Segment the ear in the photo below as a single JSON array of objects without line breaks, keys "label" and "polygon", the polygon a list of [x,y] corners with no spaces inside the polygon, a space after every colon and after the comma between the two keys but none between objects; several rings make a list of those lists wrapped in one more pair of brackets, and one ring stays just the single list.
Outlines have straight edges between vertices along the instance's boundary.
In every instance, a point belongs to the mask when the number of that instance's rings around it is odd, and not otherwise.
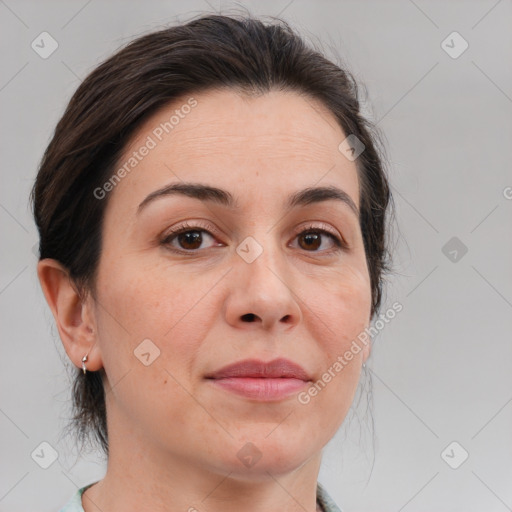
[{"label": "ear", "polygon": [[67,354],[71,360],[78,368],[82,368],[82,358],[87,354],[86,368],[90,371],[96,371],[102,368],[100,349],[96,343],[97,333],[91,296],[82,301],[74,284],[71,280],[67,269],[57,261],[48,258],[39,261],[37,268],[38,277],[46,300],[52,312],[63,344]]}]

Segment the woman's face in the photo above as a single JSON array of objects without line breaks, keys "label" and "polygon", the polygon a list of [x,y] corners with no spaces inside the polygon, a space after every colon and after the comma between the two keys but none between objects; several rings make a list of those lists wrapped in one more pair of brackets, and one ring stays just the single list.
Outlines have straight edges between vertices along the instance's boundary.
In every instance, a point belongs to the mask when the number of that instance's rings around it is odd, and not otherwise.
[{"label": "woman's face", "polygon": [[[97,301],[91,302],[99,352],[107,377],[107,408],[111,451],[129,449],[159,456],[241,478],[283,474],[320,457],[321,450],[341,425],[353,399],[368,348],[358,351],[341,370],[335,365],[370,321],[371,288],[358,216],[348,202],[359,208],[359,186],[355,163],[337,149],[346,136],[328,111],[316,102],[292,92],[274,92],[251,98],[226,89],[198,94],[160,110],[143,125],[115,169],[124,167],[108,196],[103,228],[103,244],[96,285]],[[304,190],[334,186],[348,197],[346,201],[318,192],[300,198]],[[266,363],[282,358],[301,366],[303,374],[280,361],[273,365],[273,374],[263,375],[257,363]],[[251,359],[255,364],[220,373],[225,366]],[[166,186],[193,184],[198,188],[181,193]],[[307,394],[311,384],[322,381],[316,394]],[[202,191],[201,187],[212,187],[223,192]],[[172,236],[184,227],[189,232]]]}]

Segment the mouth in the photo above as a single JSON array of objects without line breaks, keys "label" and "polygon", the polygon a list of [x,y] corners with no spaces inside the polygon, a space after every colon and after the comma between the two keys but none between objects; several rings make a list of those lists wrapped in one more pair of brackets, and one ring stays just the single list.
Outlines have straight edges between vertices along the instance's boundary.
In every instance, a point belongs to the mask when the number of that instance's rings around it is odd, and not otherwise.
[{"label": "mouth", "polygon": [[280,358],[268,362],[252,359],[244,360],[224,367],[206,377],[213,385],[226,391],[258,401],[275,401],[287,398],[304,388],[312,379],[301,366],[287,359]]}]

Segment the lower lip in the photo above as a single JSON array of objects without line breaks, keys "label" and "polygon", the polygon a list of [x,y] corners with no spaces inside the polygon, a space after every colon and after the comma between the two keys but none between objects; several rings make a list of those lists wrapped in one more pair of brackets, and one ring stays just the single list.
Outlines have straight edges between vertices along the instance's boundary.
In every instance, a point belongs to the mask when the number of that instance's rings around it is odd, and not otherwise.
[{"label": "lower lip", "polygon": [[288,397],[301,390],[308,382],[299,379],[291,378],[249,378],[237,377],[233,378],[211,379],[214,384],[226,390],[251,399],[262,401],[266,401],[279,400]]}]

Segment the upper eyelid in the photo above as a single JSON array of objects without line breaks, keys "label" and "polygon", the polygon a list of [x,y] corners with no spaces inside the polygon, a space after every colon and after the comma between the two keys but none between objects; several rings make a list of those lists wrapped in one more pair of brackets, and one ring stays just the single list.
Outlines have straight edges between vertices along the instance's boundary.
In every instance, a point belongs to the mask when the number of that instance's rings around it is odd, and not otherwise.
[{"label": "upper eyelid", "polygon": [[178,234],[183,231],[183,232],[196,230],[197,231],[205,231],[209,232],[209,234],[218,236],[219,230],[212,225],[208,223],[204,223],[199,221],[186,221],[174,228],[171,228],[163,232],[163,237],[174,236]]},{"label": "upper eyelid", "polygon": [[[177,231],[198,230],[212,232],[209,234],[214,234],[221,235],[218,229],[210,223],[201,221],[184,221],[183,223],[175,228],[170,229],[169,232],[164,231],[163,236],[175,234]],[[318,230],[324,230],[328,233],[341,238],[345,238],[336,229],[331,227],[326,223],[322,221],[307,221],[306,225],[302,224],[294,230],[295,235],[303,232],[304,231],[317,229]]]},{"label": "upper eyelid", "polygon": [[295,233],[298,234],[302,233],[303,231],[314,230],[322,230],[334,236],[340,236],[337,231],[330,227],[324,222],[318,221],[317,220],[318,224],[313,223],[316,221],[309,221],[307,225],[302,225],[295,230]]}]

